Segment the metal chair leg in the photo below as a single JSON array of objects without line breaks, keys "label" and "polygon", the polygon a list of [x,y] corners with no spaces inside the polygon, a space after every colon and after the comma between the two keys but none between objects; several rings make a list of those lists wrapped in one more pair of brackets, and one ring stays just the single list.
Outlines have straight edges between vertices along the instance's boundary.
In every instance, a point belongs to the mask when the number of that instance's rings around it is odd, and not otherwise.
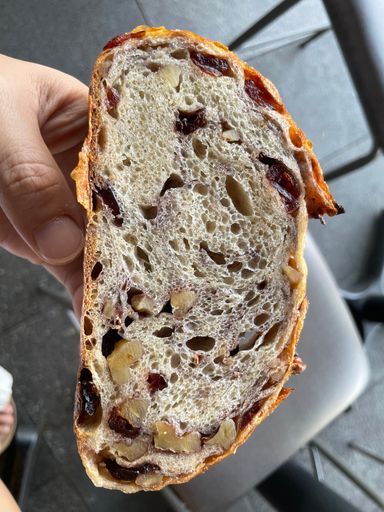
[{"label": "metal chair leg", "polygon": [[292,7],[297,4],[301,0],[284,0],[275,7],[260,19],[252,26],[228,45],[230,50],[233,51],[237,49],[237,48],[251,37],[259,32],[283,14]]},{"label": "metal chair leg", "polygon": [[366,165],[372,161],[377,156],[379,152],[379,148],[377,144],[373,142],[371,149],[364,155],[354,160],[332,170],[326,173],[326,177],[327,181],[337,178],[343,175],[358,169]]}]

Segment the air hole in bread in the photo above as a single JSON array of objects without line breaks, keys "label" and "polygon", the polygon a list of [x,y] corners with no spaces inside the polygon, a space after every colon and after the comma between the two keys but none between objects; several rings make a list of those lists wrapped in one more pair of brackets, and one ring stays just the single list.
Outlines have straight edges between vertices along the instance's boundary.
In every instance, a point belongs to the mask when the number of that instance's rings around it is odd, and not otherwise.
[{"label": "air hole in bread", "polygon": [[268,332],[264,335],[264,337],[263,341],[261,345],[263,347],[270,345],[271,343],[275,341],[276,337],[281,326],[281,322],[279,322],[271,327]]},{"label": "air hole in bread", "polygon": [[155,62],[147,61],[145,64],[146,67],[152,72],[158,72],[161,67],[161,65]]},{"label": "air hole in bread", "polygon": [[170,300],[168,300],[164,305],[162,309],[161,308],[161,313],[168,313],[172,314],[173,310],[172,311],[172,306]]},{"label": "air hole in bread", "polygon": [[209,190],[208,186],[205,185],[201,183],[197,183],[194,187],[193,190],[199,194],[205,196],[207,195]]},{"label": "air hole in bread", "polygon": [[113,351],[116,343],[122,339],[121,335],[119,334],[118,330],[114,329],[110,329],[103,335],[102,340],[102,354],[104,357],[108,357]]},{"label": "air hole in bread", "polygon": [[107,129],[104,127],[106,126],[101,126],[98,132],[97,138],[97,142],[100,149],[102,151],[106,148],[107,142]]},{"label": "air hole in bread", "polygon": [[220,202],[224,207],[229,207],[231,203],[230,202],[227,198],[222,198],[221,197]]},{"label": "air hole in bread", "polygon": [[103,267],[102,263],[97,261],[93,267],[91,273],[91,278],[92,280],[96,280],[99,276],[103,269]]},{"label": "air hole in bread", "polygon": [[247,279],[248,279],[254,276],[254,272],[252,270],[248,269],[243,269],[241,272],[241,277]]},{"label": "air hole in bread", "polygon": [[200,243],[200,249],[205,251],[212,261],[219,265],[224,265],[226,262],[225,258],[223,254],[219,252],[214,252],[209,249],[207,243],[204,241]]},{"label": "air hole in bread", "polygon": [[219,316],[223,314],[225,312],[221,309],[216,309],[212,311],[211,310],[211,315],[215,316]]},{"label": "air hole in bread", "polygon": [[231,232],[235,234],[239,234],[241,232],[241,228],[240,224],[236,223],[232,223],[234,224],[231,224]]},{"label": "air hole in bread", "polygon": [[175,130],[185,135],[189,135],[198,129],[207,126],[207,121],[205,113],[205,108],[200,108],[194,111],[188,111],[178,110],[175,123]]},{"label": "air hole in bread", "polygon": [[173,173],[169,177],[164,184],[159,196],[163,196],[167,190],[175,188],[179,188],[184,186],[184,182],[182,178],[178,175]]},{"label": "air hole in bread", "polygon": [[261,333],[257,331],[248,331],[244,333],[243,332],[239,339],[239,351],[251,350],[254,346],[256,342],[260,337]]},{"label": "air hole in bread", "polygon": [[269,319],[270,315],[267,313],[261,313],[254,318],[254,324],[258,326],[265,324],[265,322]]},{"label": "air hole in bread", "polygon": [[223,278],[223,282],[230,285],[234,284],[235,280],[234,278],[230,276],[227,276]]},{"label": "air hole in bread", "polygon": [[127,255],[123,255],[123,259],[126,265],[128,270],[131,272],[134,270],[135,266],[135,265],[131,257]]},{"label": "air hole in bread", "polygon": [[242,263],[238,261],[235,261],[227,266],[228,271],[231,272],[239,272],[242,268]]},{"label": "air hole in bread", "polygon": [[216,227],[216,222],[212,221],[207,221],[206,224],[206,229],[208,233],[213,233],[215,231]]},{"label": "air hole in bread", "polygon": [[173,328],[165,326],[160,329],[156,331],[153,332],[153,335],[160,338],[164,338],[171,337],[174,331],[174,328]]},{"label": "air hole in bread", "polygon": [[170,381],[172,384],[176,382],[177,382],[178,378],[178,377],[177,373],[173,372],[170,377]]},{"label": "air hole in bread", "polygon": [[241,183],[231,176],[229,174],[226,179],[226,189],[228,194],[231,199],[233,204],[238,212],[246,216],[252,216],[253,210],[250,199],[247,193]]},{"label": "air hole in bread", "polygon": [[181,358],[179,354],[175,353],[171,356],[171,358],[170,363],[172,368],[178,368],[181,362]]},{"label": "air hole in bread", "polygon": [[144,267],[147,272],[152,272],[152,265],[151,265],[149,257],[145,250],[139,246],[137,246],[136,249],[136,255],[139,261]]},{"label": "air hole in bread", "polygon": [[192,266],[194,275],[197,277],[205,277],[205,275],[197,265],[198,264],[193,263]]},{"label": "air hole in bread", "polygon": [[199,159],[204,159],[206,156],[207,150],[207,146],[200,140],[196,138],[195,137],[192,141],[192,145],[194,152]]},{"label": "air hole in bread", "polygon": [[189,349],[195,351],[210,351],[214,348],[215,344],[215,339],[211,337],[205,336],[196,336],[187,341],[186,344]]},{"label": "air hole in bread", "polygon": [[179,48],[170,53],[170,56],[177,60],[180,60],[187,59],[189,55],[187,49],[181,48]]},{"label": "air hole in bread", "polygon": [[86,339],[85,342],[85,347],[87,351],[92,350],[93,346],[90,340],[88,339]]},{"label": "air hole in bread", "polygon": [[83,326],[84,332],[84,334],[88,336],[92,334],[93,329],[93,325],[92,322],[88,316],[84,316]]},{"label": "air hole in bread", "polygon": [[158,212],[158,208],[157,206],[147,205],[140,205],[140,208],[145,219],[149,220],[152,219],[156,218]]}]

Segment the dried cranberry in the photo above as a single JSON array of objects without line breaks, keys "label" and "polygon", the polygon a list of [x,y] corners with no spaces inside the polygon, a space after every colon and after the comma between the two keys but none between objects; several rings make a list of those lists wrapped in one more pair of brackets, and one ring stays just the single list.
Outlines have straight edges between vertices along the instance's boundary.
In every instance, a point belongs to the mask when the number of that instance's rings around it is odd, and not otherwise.
[{"label": "dried cranberry", "polygon": [[246,74],[245,79],[245,83],[244,87],[246,93],[254,102],[263,107],[271,107],[275,110],[281,113],[285,110],[282,104],[277,102],[273,96],[267,89],[259,76],[253,74],[251,78],[247,77],[251,75]]},{"label": "dried cranberry", "polygon": [[260,153],[259,160],[263,163],[269,166],[266,176],[273,186],[278,192],[284,203],[287,212],[291,214],[295,212],[299,207],[299,203],[298,199],[300,195],[300,189],[295,179],[285,165],[281,162],[275,159]]},{"label": "dried cranberry", "polygon": [[195,65],[208,74],[215,76],[221,76],[223,75],[228,76],[232,76],[232,71],[229,64],[227,60],[213,55],[205,54],[200,52],[194,51],[190,51],[190,56]]},{"label": "dried cranberry", "polygon": [[190,134],[199,128],[206,126],[207,122],[205,115],[205,108],[201,108],[193,112],[181,111],[178,112],[178,117],[175,123],[176,130],[186,135]]},{"label": "dried cranberry", "polygon": [[110,111],[116,108],[120,100],[120,96],[118,91],[113,87],[107,87],[106,91],[107,103],[107,110]]},{"label": "dried cranberry", "polygon": [[144,29],[143,31],[139,31],[134,33],[125,33],[117,36],[110,40],[103,48],[103,50],[105,50],[113,48],[122,44],[129,39],[138,38],[140,38],[144,36],[145,32]]},{"label": "dried cranberry", "polygon": [[132,439],[137,437],[140,433],[140,429],[134,427],[130,424],[128,420],[119,415],[118,408],[114,407],[109,418],[108,423],[109,427],[116,432],[124,436]]},{"label": "dried cranberry", "polygon": [[150,393],[154,393],[158,391],[162,390],[168,386],[167,383],[164,378],[161,374],[153,373],[149,373],[147,380]]},{"label": "dried cranberry", "polygon": [[121,226],[123,222],[119,205],[113,192],[111,188],[107,187],[107,188],[96,187],[97,194],[99,195],[106,206],[110,209],[112,213],[115,218],[114,222],[116,226]]},{"label": "dried cranberry", "polygon": [[240,430],[244,428],[253,418],[259,411],[261,408],[264,402],[264,400],[259,400],[254,403],[241,417],[239,426]]},{"label": "dried cranberry", "polygon": [[100,274],[103,268],[103,266],[100,262],[96,262],[93,268],[92,267],[91,276],[92,280],[96,280]]},{"label": "dried cranberry", "polygon": [[113,351],[116,343],[122,339],[121,335],[119,334],[118,330],[114,329],[110,329],[102,338],[102,354],[104,357],[108,357]]},{"label": "dried cranberry", "polygon": [[103,459],[107,469],[113,477],[119,480],[131,481],[135,479],[138,475],[143,474],[148,474],[158,472],[160,471],[160,467],[154,464],[147,463],[139,466],[128,468],[120,466],[115,460],[111,459]]},{"label": "dried cranberry", "polygon": [[79,381],[80,389],[81,405],[81,409],[79,417],[79,422],[82,422],[95,415],[100,404],[100,399],[98,391],[96,387],[93,382],[92,372],[87,368],[83,368],[80,373]]}]

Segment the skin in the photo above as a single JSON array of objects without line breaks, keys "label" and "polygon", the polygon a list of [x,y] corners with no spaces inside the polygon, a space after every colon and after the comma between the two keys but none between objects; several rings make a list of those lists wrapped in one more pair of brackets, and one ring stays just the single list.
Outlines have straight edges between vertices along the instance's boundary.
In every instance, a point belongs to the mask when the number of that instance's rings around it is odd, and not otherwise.
[{"label": "skin", "polygon": [[81,206],[76,202],[74,185],[69,174],[77,163],[78,153],[87,131],[87,104],[88,88],[76,79],[54,69],[0,55],[0,116],[2,123],[0,134],[0,247],[35,264],[41,265],[64,285],[72,298],[75,314],[80,315],[83,290],[82,259],[85,220]]}]

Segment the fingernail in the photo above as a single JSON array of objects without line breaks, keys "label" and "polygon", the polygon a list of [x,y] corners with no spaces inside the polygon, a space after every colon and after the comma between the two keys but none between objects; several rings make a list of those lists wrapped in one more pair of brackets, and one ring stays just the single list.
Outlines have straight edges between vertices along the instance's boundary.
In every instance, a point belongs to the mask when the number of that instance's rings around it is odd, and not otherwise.
[{"label": "fingernail", "polygon": [[70,217],[64,216],[52,220],[39,228],[35,231],[34,236],[38,251],[41,257],[50,264],[64,264],[73,260],[82,250],[84,243],[84,237],[82,231]]}]

